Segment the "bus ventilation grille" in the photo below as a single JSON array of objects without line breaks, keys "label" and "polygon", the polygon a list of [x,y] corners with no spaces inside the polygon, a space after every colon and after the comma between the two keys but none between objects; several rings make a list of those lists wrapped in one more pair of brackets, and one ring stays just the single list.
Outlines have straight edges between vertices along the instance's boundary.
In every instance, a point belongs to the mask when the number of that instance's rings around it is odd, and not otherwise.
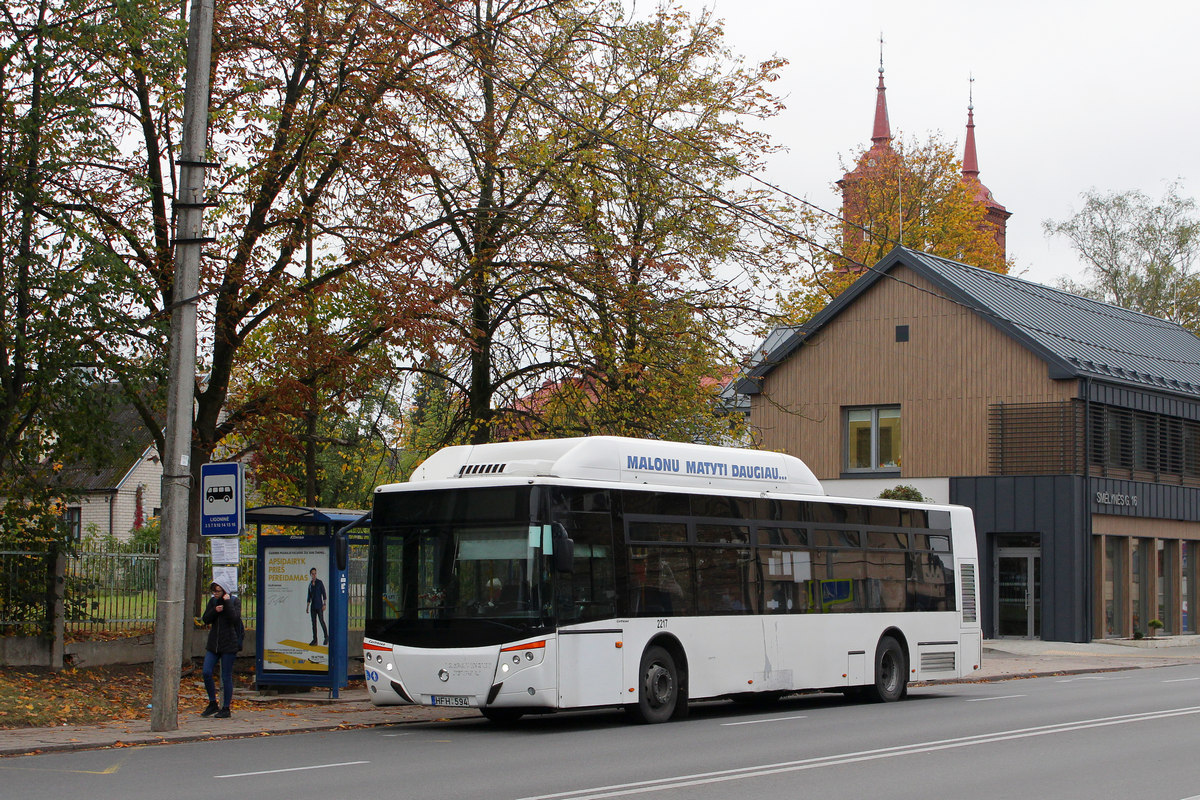
[{"label": "bus ventilation grille", "polygon": [[962,614],[963,622],[973,623],[977,621],[976,579],[974,564],[962,564],[961,569],[961,578],[963,601]]},{"label": "bus ventilation grille", "polygon": [[461,476],[469,475],[488,474],[497,474],[503,472],[505,468],[506,464],[472,464],[461,467],[458,474]]},{"label": "bus ventilation grille", "polygon": [[952,671],[955,669],[955,654],[952,650],[945,652],[926,652],[921,654],[921,672]]}]

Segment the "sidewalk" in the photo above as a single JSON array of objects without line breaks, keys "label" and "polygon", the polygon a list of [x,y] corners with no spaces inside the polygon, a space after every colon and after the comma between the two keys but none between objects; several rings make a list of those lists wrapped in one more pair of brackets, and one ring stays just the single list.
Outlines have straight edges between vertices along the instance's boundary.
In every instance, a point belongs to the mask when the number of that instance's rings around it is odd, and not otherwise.
[{"label": "sidewalk", "polygon": [[[149,718],[84,726],[0,730],[0,756],[80,749],[93,749],[352,728],[479,716],[474,709],[437,709],[415,706],[374,707],[370,704],[365,688],[342,690],[338,699],[330,699],[322,692],[263,697],[251,691],[236,693],[231,719],[203,718],[194,714],[179,714],[177,731],[151,732]],[[1200,636],[1080,644],[1021,640],[986,640],[981,668],[965,681],[978,682],[1064,674],[1120,670],[1186,664],[1200,664]]]}]

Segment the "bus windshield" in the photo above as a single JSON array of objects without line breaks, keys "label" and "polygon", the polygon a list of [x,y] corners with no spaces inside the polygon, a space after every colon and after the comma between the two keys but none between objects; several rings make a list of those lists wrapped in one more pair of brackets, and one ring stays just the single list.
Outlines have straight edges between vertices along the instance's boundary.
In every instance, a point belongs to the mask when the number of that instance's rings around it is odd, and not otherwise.
[{"label": "bus windshield", "polygon": [[385,537],[381,543],[386,554],[385,571],[389,578],[382,613],[385,618],[450,620],[464,618],[539,617],[540,584],[530,576],[538,577],[536,562],[538,550],[529,544],[529,526],[419,526]]}]

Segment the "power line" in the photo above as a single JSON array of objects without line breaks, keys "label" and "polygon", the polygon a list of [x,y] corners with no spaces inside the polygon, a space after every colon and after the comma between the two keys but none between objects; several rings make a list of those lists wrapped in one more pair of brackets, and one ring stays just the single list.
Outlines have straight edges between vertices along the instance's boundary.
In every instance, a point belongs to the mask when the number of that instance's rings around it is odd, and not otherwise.
[{"label": "power line", "polygon": [[[863,264],[812,239],[752,209],[740,207],[732,201],[687,179],[668,167],[622,145],[610,136],[571,115],[551,102],[536,96],[456,49],[446,52],[522,98],[544,109],[574,128],[598,139],[614,149],[673,179],[715,202],[757,222],[770,231],[798,240],[864,271],[870,271],[920,292],[936,297],[972,311],[1032,332],[1122,355],[1169,363],[1191,365],[1191,361],[1168,358],[1116,348],[1080,339],[1003,316],[990,309],[969,304],[917,285],[870,265]],[[550,64],[546,69],[576,89],[602,100],[661,134],[728,169],[777,193],[885,241],[898,244],[895,240],[875,233],[788,191],[734,164],[719,160],[696,147],[693,143],[641,116],[626,106],[577,82]],[[370,5],[395,20],[416,35],[436,44],[435,38],[403,19],[390,9],[382,8],[376,0],[368,0]],[[1146,319],[1124,319],[1115,314],[1092,310],[1096,314],[1138,324],[1161,327],[1165,322],[1147,316]],[[439,8],[471,24],[477,21],[439,0],[432,0]],[[498,28],[496,37],[503,37],[514,47],[531,56],[538,55]],[[1071,307],[1069,303],[1025,289],[1015,282],[1013,288],[1039,298]]]}]

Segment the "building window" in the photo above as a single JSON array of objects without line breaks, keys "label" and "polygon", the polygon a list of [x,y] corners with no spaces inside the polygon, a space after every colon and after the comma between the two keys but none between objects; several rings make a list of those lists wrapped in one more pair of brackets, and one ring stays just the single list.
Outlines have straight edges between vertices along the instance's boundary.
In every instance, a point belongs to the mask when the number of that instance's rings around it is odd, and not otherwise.
[{"label": "building window", "polygon": [[63,523],[70,541],[76,542],[80,541],[82,532],[81,519],[81,507],[68,507],[65,511],[63,518]]},{"label": "building window", "polygon": [[899,406],[848,409],[845,413],[845,433],[846,451],[845,468],[847,472],[899,471],[900,467],[901,419]]}]

